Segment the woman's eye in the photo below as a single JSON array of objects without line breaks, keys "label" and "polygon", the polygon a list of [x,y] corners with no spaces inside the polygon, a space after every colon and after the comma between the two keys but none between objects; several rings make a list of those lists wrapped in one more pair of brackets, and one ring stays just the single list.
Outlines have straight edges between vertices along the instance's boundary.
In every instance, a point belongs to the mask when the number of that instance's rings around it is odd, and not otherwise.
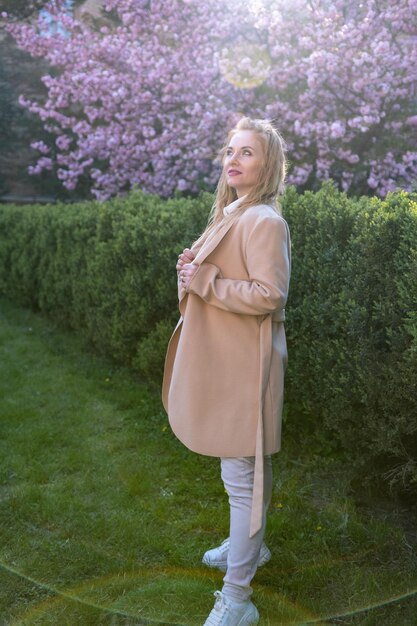
[{"label": "woman's eye", "polygon": [[[253,153],[249,150],[244,150],[240,153],[243,155],[247,156],[251,156],[252,154]],[[233,156],[233,151],[232,149],[228,149],[226,152],[226,156],[230,157]]]}]

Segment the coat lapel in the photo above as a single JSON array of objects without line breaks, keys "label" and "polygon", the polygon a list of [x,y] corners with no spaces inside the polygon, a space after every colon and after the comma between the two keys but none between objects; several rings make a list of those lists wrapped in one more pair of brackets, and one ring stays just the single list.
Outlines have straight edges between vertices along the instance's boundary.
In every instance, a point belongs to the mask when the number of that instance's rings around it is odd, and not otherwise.
[{"label": "coat lapel", "polygon": [[[197,263],[199,265],[212,253],[219,244],[235,222],[237,218],[235,218],[226,222],[219,226],[218,230],[203,243],[196,256],[193,262]],[[182,316],[184,315],[188,293],[183,289],[181,292],[179,300],[179,308]]]},{"label": "coat lapel", "polygon": [[206,259],[208,255],[212,253],[230,229],[232,225],[236,222],[236,217],[235,219],[228,221],[219,227],[217,231],[205,241],[196,256],[194,260],[195,263],[200,264]]}]

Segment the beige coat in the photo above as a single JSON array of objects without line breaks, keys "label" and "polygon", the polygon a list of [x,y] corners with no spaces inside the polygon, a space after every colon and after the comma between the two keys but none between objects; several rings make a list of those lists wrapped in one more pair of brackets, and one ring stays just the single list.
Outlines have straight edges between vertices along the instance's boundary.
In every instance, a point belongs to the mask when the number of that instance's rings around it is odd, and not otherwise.
[{"label": "beige coat", "polygon": [[280,450],[284,374],[287,358],[284,322],[290,274],[290,236],[287,222],[266,204],[248,208],[231,222],[226,221],[212,238],[208,239],[196,253],[195,263],[200,266],[192,279],[187,294],[183,289],[179,292],[181,316],[169,343],[165,365],[163,388],[163,401],[173,432],[191,450],[206,455],[222,457],[256,456],[254,492],[258,494],[258,506],[253,506],[252,535],[260,523],[259,499],[263,491],[262,456]]}]

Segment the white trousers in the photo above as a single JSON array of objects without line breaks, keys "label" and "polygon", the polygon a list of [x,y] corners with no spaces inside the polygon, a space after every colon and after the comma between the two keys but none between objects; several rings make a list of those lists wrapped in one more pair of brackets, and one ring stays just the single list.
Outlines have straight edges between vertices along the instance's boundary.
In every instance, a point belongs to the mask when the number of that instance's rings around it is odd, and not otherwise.
[{"label": "white trousers", "polygon": [[224,594],[236,600],[247,600],[252,593],[251,582],[256,572],[259,555],[265,532],[266,522],[266,514],[270,503],[272,491],[272,462],[270,456],[265,456],[264,461],[264,501],[262,523],[262,528],[251,538],[249,538],[255,463],[255,457],[221,458],[221,474],[225,489],[229,497],[230,511],[230,545],[226,573],[222,590]]}]

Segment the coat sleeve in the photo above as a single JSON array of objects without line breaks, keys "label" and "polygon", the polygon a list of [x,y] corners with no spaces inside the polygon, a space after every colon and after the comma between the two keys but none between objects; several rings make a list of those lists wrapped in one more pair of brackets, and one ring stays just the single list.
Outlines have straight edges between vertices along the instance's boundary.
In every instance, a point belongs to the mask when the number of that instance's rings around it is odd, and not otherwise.
[{"label": "coat sleeve", "polygon": [[246,260],[249,279],[243,280],[226,278],[222,277],[220,269],[214,264],[203,262],[194,275],[189,285],[188,292],[197,295],[209,304],[233,313],[260,315],[283,309],[287,299],[290,274],[290,239],[288,226],[284,219],[268,217],[257,221],[246,240]]}]

